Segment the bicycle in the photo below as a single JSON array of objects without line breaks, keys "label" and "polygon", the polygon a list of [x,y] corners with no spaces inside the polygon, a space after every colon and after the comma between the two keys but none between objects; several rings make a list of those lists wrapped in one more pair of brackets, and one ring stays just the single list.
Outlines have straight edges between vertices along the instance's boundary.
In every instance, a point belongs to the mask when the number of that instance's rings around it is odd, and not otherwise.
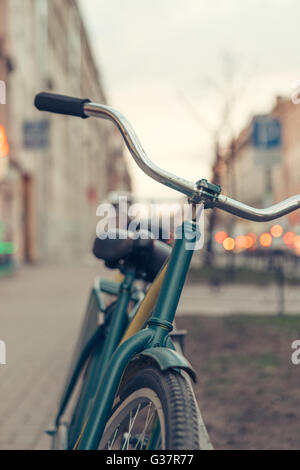
[{"label": "bicycle", "polygon": [[[212,449],[211,444],[194,395],[191,382],[196,380],[196,374],[184,356],[176,351],[171,333],[179,300],[194,250],[187,249],[187,243],[195,245],[199,232],[199,226],[193,221],[184,221],[179,228],[182,236],[176,239],[172,249],[156,240],[133,240],[129,237],[95,241],[94,254],[109,266],[120,270],[123,275],[122,283],[98,278],[93,288],[68,378],[61,400],[53,432],[53,449]],[[205,209],[217,208],[243,218],[258,221],[268,221],[282,216],[300,207],[300,194],[265,209],[255,209],[221,194],[221,188],[202,179],[195,184],[167,172],[152,163],[144,151],[131,125],[122,114],[108,106],[94,103],[87,99],[81,99],[41,92],[35,99],[35,105],[39,110],[85,118],[93,117],[111,120],[118,128],[134,160],[146,174],[155,180],[185,195],[192,207],[201,203]],[[147,280],[151,285],[147,292],[137,286],[137,279]],[[115,301],[106,306],[103,297],[103,293],[115,297]],[[69,408],[70,419],[63,418]]]}]

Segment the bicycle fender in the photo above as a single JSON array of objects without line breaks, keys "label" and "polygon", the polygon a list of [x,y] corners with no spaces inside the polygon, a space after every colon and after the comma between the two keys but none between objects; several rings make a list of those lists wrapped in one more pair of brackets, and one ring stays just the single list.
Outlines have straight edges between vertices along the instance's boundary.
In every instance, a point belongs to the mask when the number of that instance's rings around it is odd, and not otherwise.
[{"label": "bicycle fender", "polygon": [[139,356],[145,357],[149,357],[155,361],[162,372],[169,369],[175,369],[183,370],[189,374],[189,375],[196,384],[197,380],[197,377],[195,372],[190,363],[184,357],[174,350],[169,348],[161,347],[154,347],[145,350],[141,352]]}]

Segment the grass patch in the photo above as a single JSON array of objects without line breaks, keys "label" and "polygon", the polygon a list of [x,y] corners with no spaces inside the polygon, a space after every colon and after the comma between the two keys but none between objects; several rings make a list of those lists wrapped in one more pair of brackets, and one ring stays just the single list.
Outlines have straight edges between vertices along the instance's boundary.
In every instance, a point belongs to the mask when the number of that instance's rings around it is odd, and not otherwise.
[{"label": "grass patch", "polygon": [[299,449],[300,395],[300,366],[296,366],[291,363],[291,344],[294,339],[300,339],[300,317],[296,316],[242,316],[221,317],[186,316],[178,317],[177,326],[188,330],[185,345],[185,353],[199,376],[195,389],[205,423],[208,427],[213,444],[218,449]]}]

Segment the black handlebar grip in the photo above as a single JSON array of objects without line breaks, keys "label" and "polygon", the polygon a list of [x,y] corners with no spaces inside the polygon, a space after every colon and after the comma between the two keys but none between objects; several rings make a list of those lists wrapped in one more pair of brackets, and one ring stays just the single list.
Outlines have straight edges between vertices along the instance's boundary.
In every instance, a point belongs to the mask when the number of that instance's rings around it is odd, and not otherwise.
[{"label": "black handlebar grip", "polygon": [[41,111],[46,111],[54,113],[67,115],[76,116],[83,118],[89,117],[84,113],[84,104],[91,101],[88,99],[84,99],[71,97],[52,93],[43,92],[36,95],[34,104],[37,109]]}]

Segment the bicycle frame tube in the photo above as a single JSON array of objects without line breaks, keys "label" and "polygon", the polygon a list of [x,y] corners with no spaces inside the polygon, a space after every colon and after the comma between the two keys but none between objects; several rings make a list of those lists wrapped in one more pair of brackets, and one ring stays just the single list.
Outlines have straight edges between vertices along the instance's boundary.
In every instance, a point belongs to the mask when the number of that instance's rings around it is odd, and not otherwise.
[{"label": "bicycle frame tube", "polygon": [[181,238],[177,238],[168,263],[155,309],[149,323],[149,327],[134,334],[124,342],[122,342],[111,357],[106,367],[103,367],[102,378],[95,397],[92,408],[76,445],[76,449],[88,450],[97,449],[110,414],[114,399],[124,372],[132,358],[146,349],[156,346],[167,346],[168,333],[171,329],[181,293],[191,260],[193,253],[193,249],[200,233],[196,223],[185,222],[180,229]]},{"label": "bicycle frame tube", "polygon": [[133,270],[126,273],[125,277],[120,287],[120,291],[117,303],[112,317],[111,322],[110,330],[104,345],[104,352],[102,358],[102,371],[98,380],[101,381],[106,367],[112,355],[116,349],[121,339],[127,324],[128,317],[127,316],[127,310],[131,297],[131,292],[134,280],[135,280],[135,271]]},{"label": "bicycle frame tube", "polygon": [[139,332],[130,338],[117,349],[113,355],[106,369],[101,383],[94,400],[93,407],[85,424],[80,437],[75,448],[79,450],[96,450],[100,442],[107,421],[109,417],[115,396],[123,373],[127,365],[134,356],[145,349],[151,338],[153,333],[150,329],[146,329]]},{"label": "bicycle frame tube", "polygon": [[83,385],[83,389],[75,408],[69,428],[68,439],[68,447],[73,448],[82,428],[84,421],[92,406],[92,400],[98,385],[98,377],[102,369],[103,344],[99,342],[95,346],[90,358],[90,361]]},{"label": "bicycle frame tube", "polygon": [[[197,237],[201,236],[197,226],[195,225],[185,223],[185,230],[182,226],[178,230],[183,233],[183,240],[181,234],[179,240],[177,240],[174,247],[170,258],[163,267],[151,286],[141,304],[139,307],[135,317],[134,317],[122,339],[121,344],[141,329],[146,322],[154,308],[160,292],[164,292],[162,288],[167,271],[172,274],[168,275],[169,279],[173,279],[173,272],[181,273],[182,277],[181,280],[174,278],[175,291],[175,295],[179,295],[177,302],[173,298],[174,306],[168,305],[164,307],[166,311],[175,313],[177,305],[191,259],[194,250],[186,250],[186,244],[189,243],[196,243]],[[186,269],[185,267],[183,271],[179,268],[181,263],[180,259],[187,263]],[[167,281],[164,288],[170,292],[169,280]],[[170,269],[169,267],[171,257],[173,265]],[[170,316],[170,322],[172,323],[174,316]],[[189,232],[189,241],[186,237],[187,232]],[[183,282],[181,290],[177,288]],[[195,233],[195,237],[193,242],[193,233]],[[161,298],[163,298],[164,294],[161,294]],[[167,297],[170,299],[171,295]]]},{"label": "bicycle frame tube", "polygon": [[[97,345],[91,360],[90,369],[87,377],[85,389],[78,405],[72,426],[70,438],[70,443],[74,446],[74,436],[78,436],[83,424],[85,418],[91,405],[91,401],[94,397],[111,357],[118,345],[127,325],[127,311],[128,305],[131,299],[131,294],[134,277],[134,272],[129,270],[119,288],[119,296],[111,318],[109,332],[103,344]],[[102,281],[102,289],[107,292],[111,292],[112,283]],[[108,290],[105,289],[107,283]]]},{"label": "bicycle frame tube", "polygon": [[161,270],[152,284],[143,300],[139,306],[136,314],[125,333],[120,344],[124,342],[136,333],[142,329],[146,322],[148,320],[157,300],[163,281],[166,271],[168,262]]},{"label": "bicycle frame tube", "polygon": [[158,333],[153,340],[161,344],[161,340],[166,337],[165,330],[171,330],[174,319],[181,294],[197,240],[201,235],[198,225],[194,222],[185,221],[182,226],[177,229],[177,238],[171,254],[162,285],[153,314],[149,323]]}]

